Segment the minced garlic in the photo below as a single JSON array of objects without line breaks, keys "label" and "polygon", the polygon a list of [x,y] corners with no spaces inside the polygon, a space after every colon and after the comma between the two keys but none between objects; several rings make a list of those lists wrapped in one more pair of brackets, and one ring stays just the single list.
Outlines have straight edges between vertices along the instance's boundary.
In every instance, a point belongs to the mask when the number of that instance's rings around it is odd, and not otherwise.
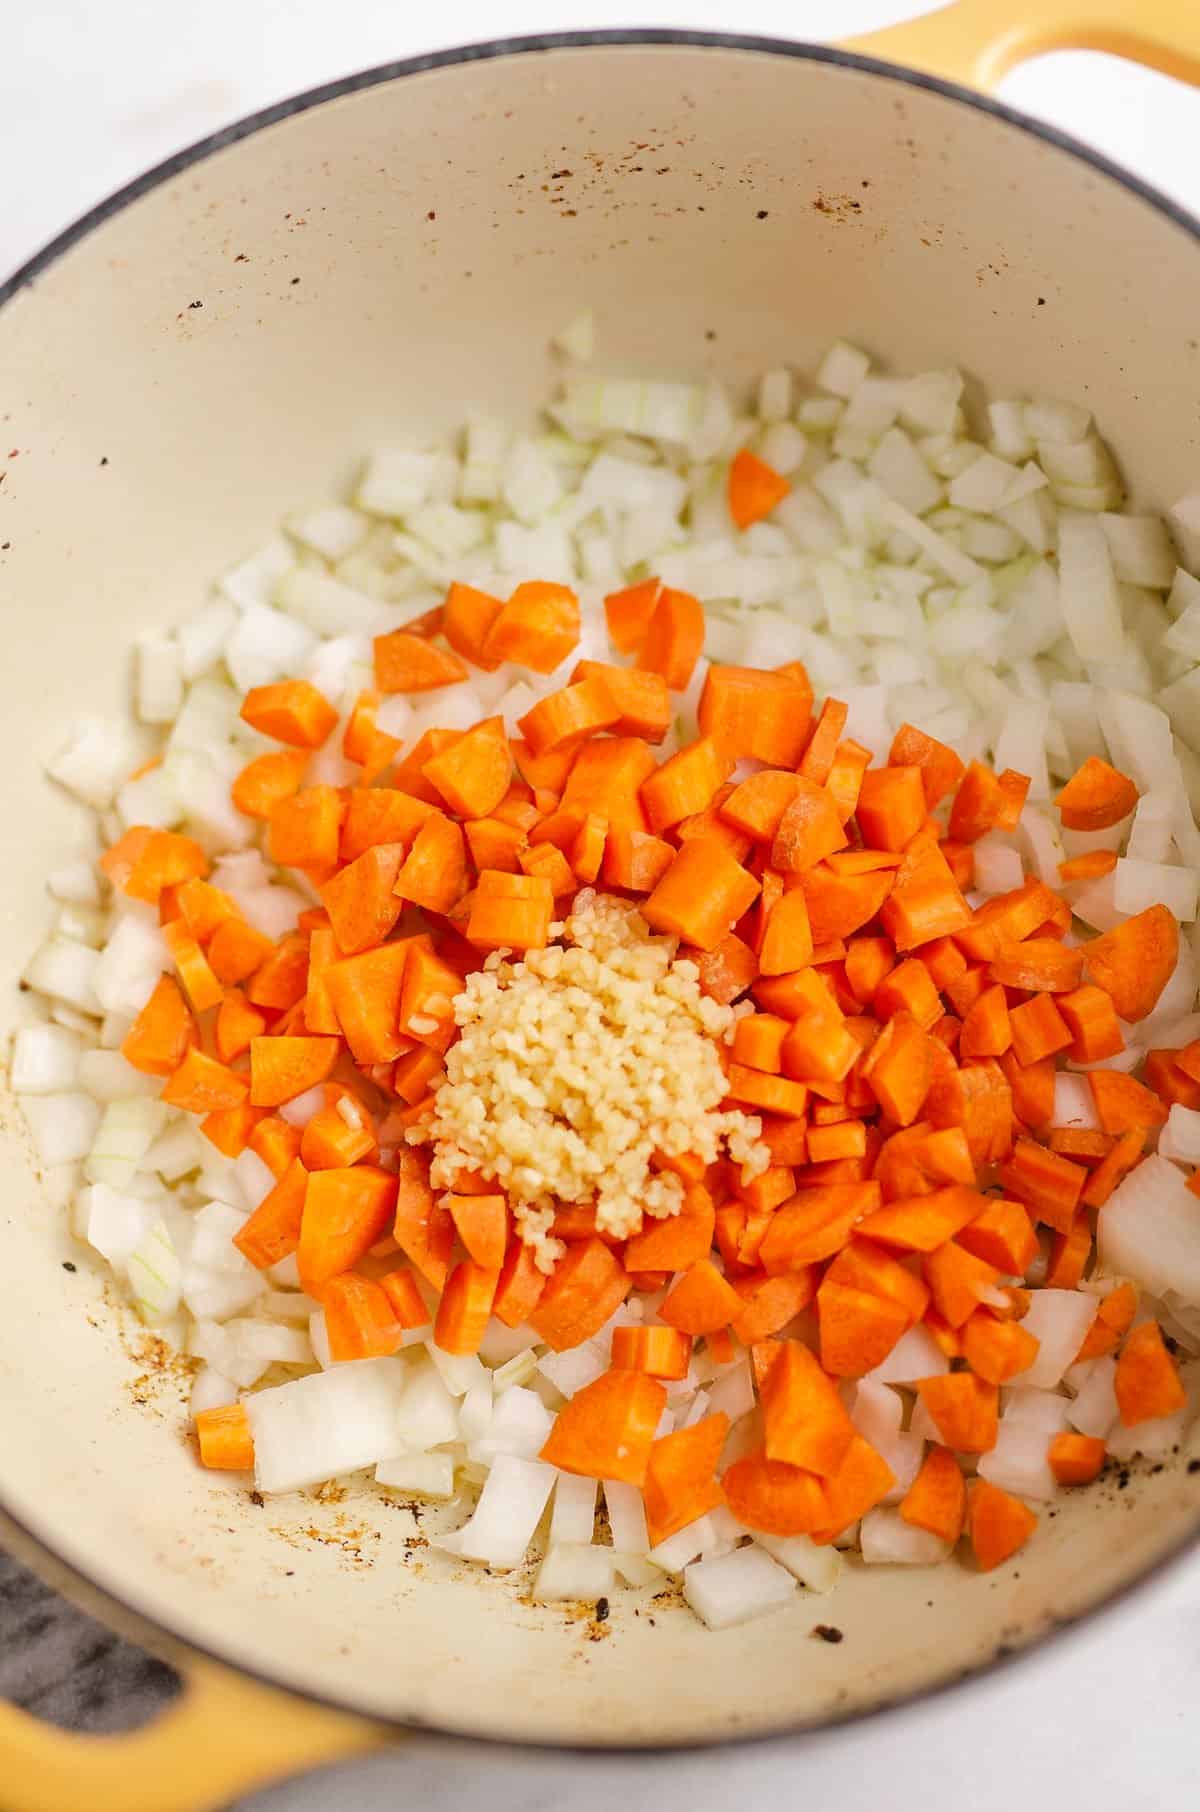
[{"label": "minced garlic", "polygon": [[660,1218],[679,1212],[684,1191],[678,1177],[651,1169],[651,1156],[696,1154],[709,1164],[724,1150],[752,1176],[769,1164],[759,1121],[738,1111],[718,1111],[727,1087],[717,1046],[734,1022],[734,1011],[701,994],[696,964],[674,958],[675,942],[653,937],[634,906],[584,889],[564,925],[553,928],[563,939],[514,963],[501,951],[468,978],[453,1007],[461,1035],[446,1053],[446,1074],[434,1097],[433,1116],[418,1135],[434,1144],[431,1176],[435,1187],[452,1188],[459,1169],[477,1169],[507,1192],[523,1237],[536,1248],[540,1267],[551,1270],[563,1247],[550,1234],[555,1202],[595,1205],[598,1228],[624,1238],[640,1229],[643,1214]]}]

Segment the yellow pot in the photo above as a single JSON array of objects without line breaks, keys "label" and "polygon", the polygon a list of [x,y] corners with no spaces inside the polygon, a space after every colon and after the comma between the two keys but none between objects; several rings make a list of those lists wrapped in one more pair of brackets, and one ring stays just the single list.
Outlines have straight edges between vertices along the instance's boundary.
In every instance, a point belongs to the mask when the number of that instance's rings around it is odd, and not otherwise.
[{"label": "yellow pot", "polygon": [[[1182,0],[1041,0],[1037,21],[1013,22],[1004,0],[966,1],[848,51],[682,32],[594,33],[475,47],[370,72],[274,108],[180,155],[83,219],[0,292],[0,468],[0,572],[8,631],[0,760],[9,863],[0,962],[6,1026],[18,1015],[17,976],[48,921],[42,876],[71,849],[81,821],[41,777],[40,761],[72,713],[121,706],[129,637],[197,606],[210,578],[257,545],[284,511],[326,495],[365,447],[460,420],[467,407],[527,411],[552,384],[548,337],[585,304],[597,309],[602,367],[742,378],[777,362],[806,367],[840,333],[905,369],[955,361],[1001,392],[1048,392],[1087,402],[1123,459],[1138,502],[1158,508],[1195,483],[1200,466],[1200,228],[1176,208],[1074,143],[954,84],[991,78],[1029,51],[1074,43],[1114,49],[1200,80],[1200,21]],[[179,1381],[136,1355],[140,1338],[112,1312],[37,1173],[12,1100],[3,1100],[5,1311],[0,1321],[0,1489],[7,1540],[77,1593],[89,1581],[105,1614],[192,1669],[191,1689],[160,1725],[128,1739],[71,1739],[0,1711],[0,1804],[27,1812],[196,1812],[274,1773],[374,1744],[391,1725],[547,1744],[684,1745],[823,1725],[943,1686],[1121,1594],[1196,1538],[1200,1483],[1183,1461],[1130,1486],[1075,1494],[1017,1562],[994,1574],[849,1568],[832,1605],[803,1596],[775,1616],[714,1637],[671,1602],[637,1618],[618,1598],[604,1627],[521,1601],[513,1580],[481,1578],[410,1544],[412,1519],[357,1483],[342,1502],[252,1502],[193,1463]],[[821,1619],[847,1632],[840,1647],[808,1639]]]}]

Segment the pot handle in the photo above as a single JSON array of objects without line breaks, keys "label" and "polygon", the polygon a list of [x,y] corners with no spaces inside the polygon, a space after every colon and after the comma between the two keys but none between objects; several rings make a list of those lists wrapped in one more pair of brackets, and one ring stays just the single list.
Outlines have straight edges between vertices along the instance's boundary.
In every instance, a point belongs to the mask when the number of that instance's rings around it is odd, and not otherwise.
[{"label": "pot handle", "polygon": [[155,1721],[135,1731],[113,1735],[79,1735],[45,1723],[10,1704],[0,1703],[0,1812],[184,1812],[213,1812],[247,1793],[292,1774],[355,1756],[395,1739],[381,1727],[271,1689],[210,1662],[188,1661],[179,1697]]},{"label": "pot handle", "polygon": [[839,48],[887,60],[974,88],[989,90],[1016,64],[1045,53],[1067,49],[1088,49],[1123,57],[1200,86],[1200,10],[1193,0],[955,0],[950,4],[915,19],[841,41]]}]

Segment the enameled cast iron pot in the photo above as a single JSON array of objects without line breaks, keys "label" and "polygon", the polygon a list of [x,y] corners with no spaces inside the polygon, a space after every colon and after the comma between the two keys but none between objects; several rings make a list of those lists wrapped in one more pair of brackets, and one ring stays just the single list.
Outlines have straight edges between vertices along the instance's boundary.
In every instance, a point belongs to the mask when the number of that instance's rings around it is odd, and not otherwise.
[{"label": "enameled cast iron pot", "polygon": [[[1059,393],[1093,407],[1141,502],[1159,508],[1200,479],[1200,226],[1081,146],[970,91],[1032,51],[1070,45],[1114,49],[1200,81],[1200,17],[1186,0],[1039,0],[1037,20],[1013,21],[1006,0],[964,0],[931,18],[846,49],[668,32],[582,34],[479,46],[372,71],[273,108],[179,155],[75,225],[0,292],[0,463],[0,573],[6,629],[0,745],[6,868],[0,971],[5,1031],[18,1015],[17,977],[48,919],[42,877],[70,848],[79,820],[41,777],[40,760],[69,716],[121,704],[129,637],[184,613],[295,504],[324,497],[365,447],[459,421],[468,406],[527,412],[554,381],[546,342],[584,304],[596,308],[604,368],[742,379],[777,362],[805,367],[839,333],[905,369],[955,362],[1002,393]],[[1200,1482],[1182,1462],[1117,1492],[1081,1492],[998,1574],[849,1569],[835,1599],[841,1646],[808,1641],[814,1601],[716,1636],[680,1608],[637,1620],[616,1599],[603,1641],[561,1610],[522,1603],[512,1580],[480,1578],[405,1545],[414,1523],[362,1484],[341,1503],[255,1503],[197,1468],[184,1433],[184,1386],[135,1357],[140,1337],[111,1310],[35,1167],[14,1103],[1,1100],[0,1486],[4,1541],[185,1668],[190,1686],[159,1725],[124,1740],[69,1739],[0,1708],[0,1805],[26,1812],[197,1812],[270,1775],[370,1745],[406,1726],[535,1744],[686,1745],[809,1728],[903,1701],[972,1671],[1123,1593],[1196,1539]]]}]

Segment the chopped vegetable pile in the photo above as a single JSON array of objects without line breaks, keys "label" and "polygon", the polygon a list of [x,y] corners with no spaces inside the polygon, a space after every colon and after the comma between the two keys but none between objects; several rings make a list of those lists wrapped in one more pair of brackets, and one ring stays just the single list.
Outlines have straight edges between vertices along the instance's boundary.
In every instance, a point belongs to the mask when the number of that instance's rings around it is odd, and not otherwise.
[{"label": "chopped vegetable pile", "polygon": [[[1200,1351],[1200,1026],[1190,927],[1197,914],[1196,758],[1186,741],[1200,673],[1200,592],[1158,518],[1121,513],[1117,471],[1085,413],[1067,404],[992,402],[987,445],[968,437],[955,372],[891,379],[839,344],[797,404],[790,373],[767,375],[754,418],[738,419],[716,389],[569,378],[555,434],[523,440],[476,419],[462,452],[389,450],[370,460],[354,501],[297,518],[180,629],[139,643],[137,703],[154,745],[123,727],[83,724],[49,770],[98,812],[104,851],[51,877],[61,919],[25,972],[42,1016],[17,1032],[12,1073],[44,1164],[80,1165],[74,1227],[126,1283],[141,1315],[201,1361],[192,1401],[200,1462],[285,1493],[369,1466],[385,1489],[474,1506],[440,1546],[500,1570],[521,1565],[548,1514],[535,1597],[584,1600],[677,1574],[696,1614],[717,1628],[834,1583],[843,1549],[873,1563],[1002,1565],[1032,1536],[1042,1506],[1116,1461],[1177,1448],[1194,1406],[1180,1358]],[[1171,524],[1194,557],[1200,503],[1186,499]],[[595,1540],[599,1483],[612,1545]]]}]

